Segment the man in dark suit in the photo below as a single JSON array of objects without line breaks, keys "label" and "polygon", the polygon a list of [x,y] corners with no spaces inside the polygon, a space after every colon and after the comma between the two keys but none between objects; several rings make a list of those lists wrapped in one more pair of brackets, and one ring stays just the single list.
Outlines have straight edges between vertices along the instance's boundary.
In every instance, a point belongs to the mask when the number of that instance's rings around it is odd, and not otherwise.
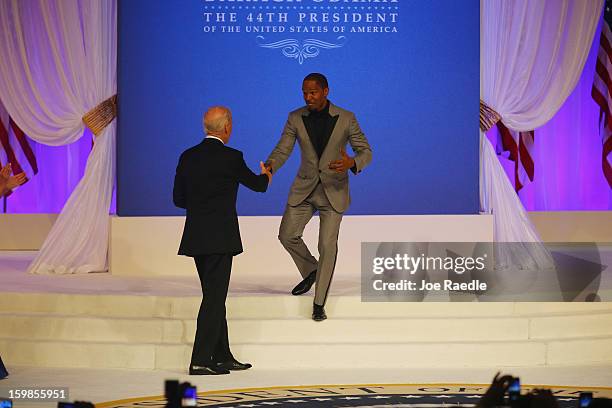
[{"label": "man in dark suit", "polygon": [[8,376],[8,372],[5,367],[2,361],[1,356],[0,358],[0,379],[2,379]]},{"label": "man in dark suit", "polygon": [[231,353],[229,345],[225,304],[229,283],[233,256],[240,254],[243,250],[240,235],[236,207],[238,185],[242,184],[254,191],[265,192],[271,179],[271,174],[260,161],[261,175],[256,175],[246,165],[241,152],[226,146],[232,130],[231,111],[224,107],[211,107],[204,116],[204,128],[207,136],[201,143],[182,153],[176,172],[173,195],[175,206],[186,209],[186,220],[178,254],[194,257],[202,288],[203,297],[198,316],[196,333],[189,371],[190,375],[205,375],[228,374],[230,370],[246,370],[252,365],[238,362]]}]

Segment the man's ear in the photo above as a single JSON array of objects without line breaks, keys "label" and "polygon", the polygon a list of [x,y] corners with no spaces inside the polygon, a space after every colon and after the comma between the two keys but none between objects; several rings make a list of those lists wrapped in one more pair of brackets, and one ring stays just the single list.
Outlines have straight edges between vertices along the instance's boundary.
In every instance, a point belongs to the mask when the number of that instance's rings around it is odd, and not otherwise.
[{"label": "man's ear", "polygon": [[324,88],[323,92],[325,97],[327,97],[329,92],[329,88]]}]

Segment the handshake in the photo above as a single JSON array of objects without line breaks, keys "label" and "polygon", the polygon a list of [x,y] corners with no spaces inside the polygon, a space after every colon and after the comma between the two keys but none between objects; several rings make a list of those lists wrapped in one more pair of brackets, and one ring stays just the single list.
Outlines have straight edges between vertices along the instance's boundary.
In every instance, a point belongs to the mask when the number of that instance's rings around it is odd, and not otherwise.
[{"label": "handshake", "polygon": [[11,176],[12,171],[10,162],[7,165],[1,168],[0,173],[0,197],[1,197],[8,193],[16,187],[24,184],[27,180],[25,173],[23,172],[13,176]]},{"label": "handshake", "polygon": [[260,161],[260,175],[261,175],[265,174],[268,178],[268,183],[270,183],[272,179],[272,169],[270,165],[271,164],[264,164],[264,162]]},{"label": "handshake", "polygon": [[[355,164],[355,159],[347,154],[344,148],[340,148],[340,153],[341,159],[333,161],[328,164],[328,168],[333,171],[337,173],[343,173],[350,169],[354,168]],[[271,182],[272,176],[272,167],[270,163],[265,163],[260,161],[260,166],[261,170],[260,174],[265,174],[268,176],[269,182]]]}]

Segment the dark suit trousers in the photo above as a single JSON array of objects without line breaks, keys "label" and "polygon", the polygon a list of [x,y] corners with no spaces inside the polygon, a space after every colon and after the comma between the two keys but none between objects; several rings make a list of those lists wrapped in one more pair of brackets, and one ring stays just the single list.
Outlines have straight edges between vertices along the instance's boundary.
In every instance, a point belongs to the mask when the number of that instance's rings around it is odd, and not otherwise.
[{"label": "dark suit trousers", "polygon": [[211,254],[194,257],[202,287],[203,299],[199,310],[195,340],[191,360],[191,365],[209,365],[214,362],[231,360],[233,357],[230,350],[229,345],[225,303],[228,290],[233,256],[229,254]]},{"label": "dark suit trousers", "polygon": [[0,379],[4,378],[4,377],[8,376],[8,373],[2,361],[1,356],[0,358]]}]

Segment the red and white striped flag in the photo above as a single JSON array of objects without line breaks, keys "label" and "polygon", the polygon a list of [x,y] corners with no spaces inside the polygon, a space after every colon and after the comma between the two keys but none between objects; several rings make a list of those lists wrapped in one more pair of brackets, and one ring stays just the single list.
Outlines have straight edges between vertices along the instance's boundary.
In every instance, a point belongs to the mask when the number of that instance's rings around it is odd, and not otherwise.
[{"label": "red and white striped flag", "polygon": [[529,181],[533,181],[534,177],[535,167],[533,157],[533,151],[535,134],[534,130],[523,132],[519,132],[508,129],[501,121],[497,121],[498,135],[497,152],[499,155],[503,151],[509,152],[509,160],[514,161],[514,185],[517,192]]},{"label": "red and white striped flag", "polygon": [[7,163],[11,163],[12,172],[16,175],[24,171],[28,179],[38,173],[38,168],[36,158],[28,139],[24,133],[9,116],[3,105],[0,102],[0,167]]},{"label": "red and white striped flag", "polygon": [[600,46],[597,59],[593,85],[592,90],[592,96],[595,101],[600,107],[600,118],[602,141],[603,146],[602,151],[602,169],[610,187],[612,187],[612,165],[610,162],[609,157],[612,150],[612,100],[611,96],[612,92],[612,32],[611,28],[612,18],[612,0],[605,0],[604,19],[600,39]]}]

